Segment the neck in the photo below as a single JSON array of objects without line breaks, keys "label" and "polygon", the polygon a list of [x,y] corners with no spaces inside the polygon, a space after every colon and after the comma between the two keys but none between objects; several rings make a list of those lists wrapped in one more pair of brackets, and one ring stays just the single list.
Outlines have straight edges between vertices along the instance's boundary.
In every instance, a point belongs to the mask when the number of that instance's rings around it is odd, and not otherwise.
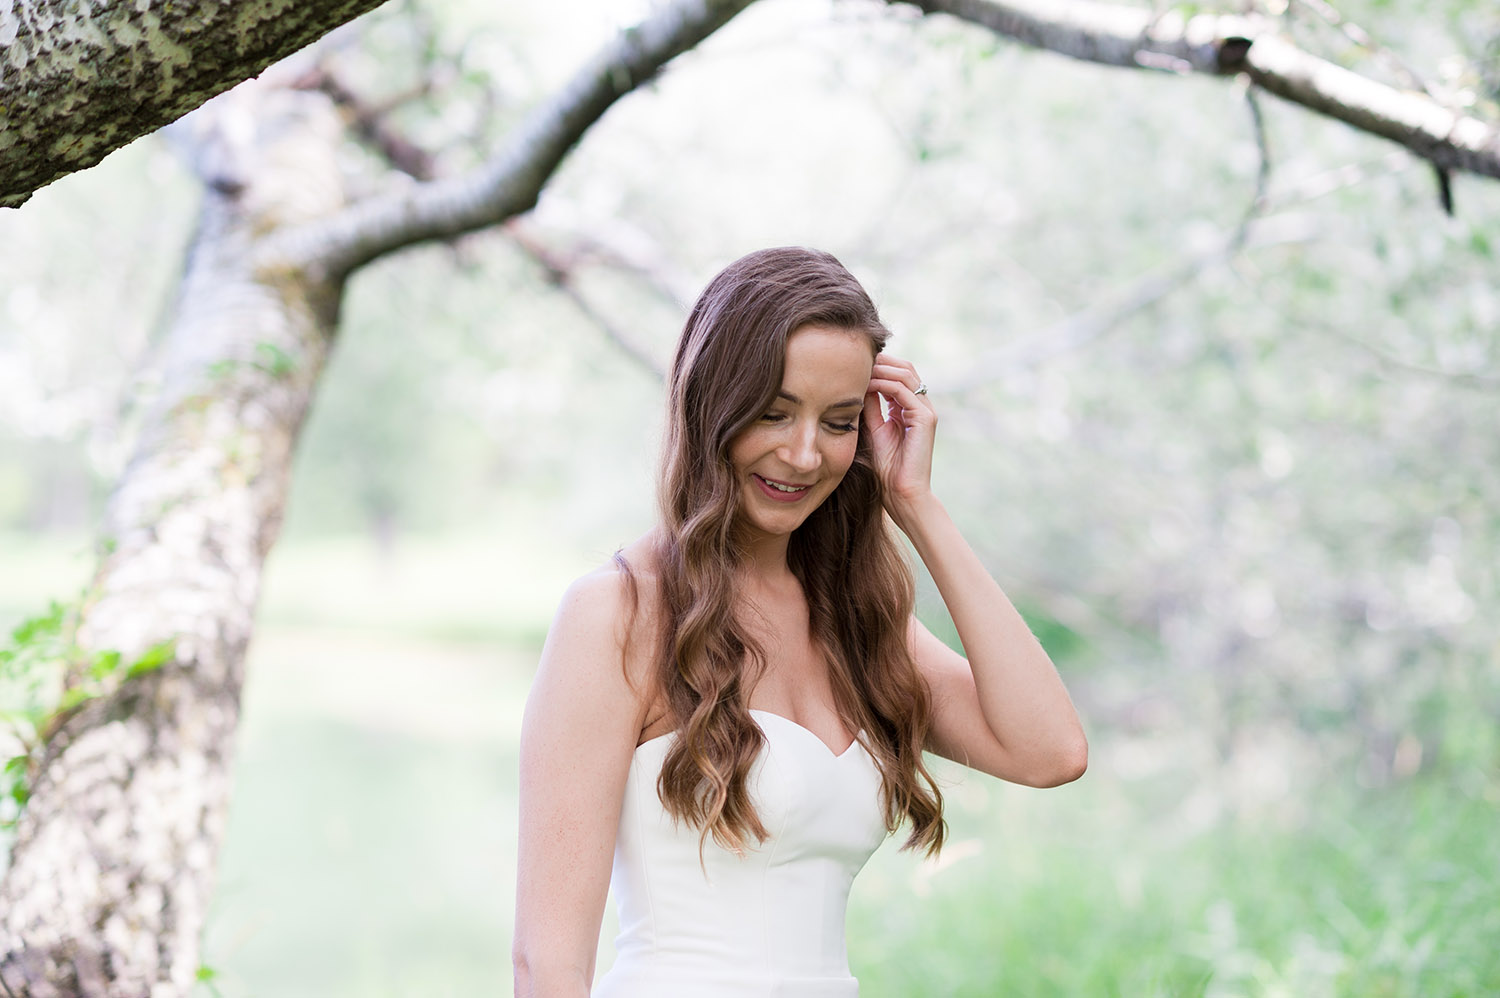
[{"label": "neck", "polygon": [[772,585],[784,582],[791,574],[787,559],[789,544],[789,535],[752,537],[744,544],[744,560],[741,566],[741,574],[748,582]]}]

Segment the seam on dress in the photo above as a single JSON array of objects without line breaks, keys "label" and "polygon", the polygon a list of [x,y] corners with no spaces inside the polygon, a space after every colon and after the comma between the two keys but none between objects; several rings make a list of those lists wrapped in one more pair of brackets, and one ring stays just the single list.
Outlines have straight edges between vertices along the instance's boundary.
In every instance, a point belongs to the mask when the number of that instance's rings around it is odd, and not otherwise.
[{"label": "seam on dress", "polygon": [[[793,810],[789,796],[780,826],[772,839],[771,848],[767,851],[760,878],[760,909],[763,941],[762,954],[769,968],[772,956],[769,932],[770,914],[767,909],[766,894],[770,878],[769,873],[785,835]],[[764,743],[762,757],[766,761],[762,766],[762,778],[767,765],[774,765],[783,787],[791,789],[778,754],[772,747],[771,740],[764,727],[760,727]],[[779,983],[768,972],[765,984],[767,998],[773,998]]]},{"label": "seam on dress", "polygon": [[646,910],[648,914],[651,941],[650,952],[653,956],[659,954],[660,933],[654,901],[655,895],[651,882],[651,866],[646,845],[642,797],[639,792],[640,762],[638,753],[632,757],[630,780],[636,783],[636,793],[631,794],[631,806],[635,821],[635,838],[639,852],[642,884],[646,897]]}]

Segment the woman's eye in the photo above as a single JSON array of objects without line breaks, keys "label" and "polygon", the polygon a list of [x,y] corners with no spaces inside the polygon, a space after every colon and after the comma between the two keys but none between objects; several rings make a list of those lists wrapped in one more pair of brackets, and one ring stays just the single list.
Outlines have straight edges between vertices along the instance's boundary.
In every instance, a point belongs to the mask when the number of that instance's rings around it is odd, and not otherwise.
[{"label": "woman's eye", "polygon": [[857,423],[852,422],[848,423],[835,422],[829,424],[831,428],[839,432],[847,433],[856,431],[858,427]]},{"label": "woman's eye", "polygon": [[767,412],[760,417],[761,422],[776,422],[783,418],[781,413],[774,412]]}]

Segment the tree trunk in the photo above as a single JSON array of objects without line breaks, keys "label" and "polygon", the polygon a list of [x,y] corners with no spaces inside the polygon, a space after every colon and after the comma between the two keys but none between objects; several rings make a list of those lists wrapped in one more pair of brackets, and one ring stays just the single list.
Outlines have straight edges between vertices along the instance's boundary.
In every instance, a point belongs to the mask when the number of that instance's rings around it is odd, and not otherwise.
[{"label": "tree trunk", "polygon": [[282,522],[294,445],[334,336],[343,282],[355,268],[406,245],[499,224],[530,207],[573,145],[615,102],[735,16],[751,0],[675,0],[612,41],[551,99],[536,107],[489,163],[469,175],[409,186],[347,206],[337,160],[344,127],[325,96],[256,80],[211,101],[178,129],[206,195],[164,352],[164,386],[106,514],[103,558],[78,636],[85,651],[118,650],[126,662],[168,637],[176,640],[172,660],[79,707],[50,735],[22,817],[0,900],[0,995],[184,998],[197,979],[199,943],[227,804],[240,689],[263,563]]},{"label": "tree trunk", "polygon": [[[127,662],[154,643],[175,637],[175,654],[162,668],[125,681],[107,695],[86,702],[51,735],[18,828],[7,878],[0,890],[0,978],[16,996],[94,995],[165,998],[188,995],[199,967],[199,945],[226,808],[243,670],[263,563],[281,525],[294,446],[334,334],[339,288],[294,271],[254,272],[251,247],[268,227],[332,212],[341,204],[341,182],[333,157],[341,128],[329,103],[319,95],[251,87],[226,96],[203,110],[201,143],[217,143],[239,159],[247,185],[232,191],[208,189],[164,351],[164,385],[145,422],[138,447],[107,507],[103,558],[78,636],[86,651],[117,649]],[[224,147],[212,126],[229,115],[258,126],[251,142]]]}]

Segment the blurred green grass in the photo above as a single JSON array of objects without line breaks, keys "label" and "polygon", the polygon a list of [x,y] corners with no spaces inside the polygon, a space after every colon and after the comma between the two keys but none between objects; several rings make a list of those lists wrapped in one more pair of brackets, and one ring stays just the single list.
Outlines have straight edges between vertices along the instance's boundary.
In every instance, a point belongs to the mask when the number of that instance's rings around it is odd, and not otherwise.
[{"label": "blurred green grass", "polygon": [[510,649],[354,634],[281,630],[262,635],[252,656],[236,768],[236,783],[204,958],[220,975],[223,994],[281,996],[498,994],[509,990],[508,946],[515,853],[515,744],[529,656]]},{"label": "blurred green grass", "polygon": [[1130,784],[1097,771],[1076,786],[1046,792],[995,786],[985,806],[952,806],[952,862],[920,865],[882,852],[856,884],[850,915],[851,958],[866,998],[914,995],[991,996],[1260,996],[1264,998],[1500,995],[1500,835],[1500,797],[1493,782],[1475,794],[1434,773],[1374,792],[1325,778],[1291,823],[1282,815],[1228,816],[1199,825],[1132,794]]},{"label": "blurred green grass", "polygon": [[[1352,775],[1310,767],[1259,775],[1258,794],[1205,760],[1200,733],[1168,733],[1154,745],[1095,731],[1092,771],[1078,784],[1046,792],[1011,787],[945,767],[952,838],[940,861],[925,862],[886,843],[856,883],[849,913],[850,957],[866,998],[909,996],[1188,996],[1265,998],[1500,995],[1500,782],[1492,770],[1448,764],[1383,787],[1360,787]],[[293,540],[278,548],[268,567],[259,631],[251,647],[231,809],[202,957],[215,978],[200,991],[229,998],[341,998],[508,994],[516,824],[516,748],[522,704],[548,617],[565,584],[588,563],[531,549],[526,537],[408,539],[384,557],[362,538]],[[89,568],[86,543],[77,540],[0,536],[0,564],[26,567],[0,577],[0,616],[8,623],[80,588]],[[607,918],[599,969],[609,962],[613,918]]]}]

